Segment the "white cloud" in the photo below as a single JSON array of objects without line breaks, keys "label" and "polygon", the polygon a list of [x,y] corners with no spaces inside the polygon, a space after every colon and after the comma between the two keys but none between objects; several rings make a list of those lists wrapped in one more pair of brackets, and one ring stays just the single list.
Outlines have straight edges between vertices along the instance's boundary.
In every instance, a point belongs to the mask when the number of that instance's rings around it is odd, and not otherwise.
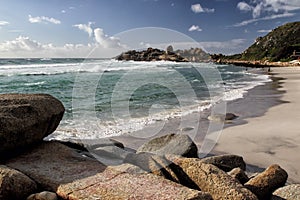
[{"label": "white cloud", "polygon": [[119,39],[114,37],[109,37],[109,36],[104,34],[103,29],[99,28],[96,28],[94,31],[95,39],[98,44],[105,48],[117,48],[121,47],[121,45]]},{"label": "white cloud", "polygon": [[195,31],[202,31],[202,29],[198,26],[196,25],[192,25],[189,29],[190,32]]},{"label": "white cloud", "polygon": [[242,26],[255,22],[263,20],[269,20],[284,17],[288,17],[293,16],[296,14],[292,12],[299,9],[300,11],[300,1],[298,0],[288,0],[290,1],[284,0],[253,0],[248,4],[242,1],[237,4],[237,8],[242,11],[245,12],[252,11],[252,19],[246,20],[235,25],[236,26]]},{"label": "white cloud", "polygon": [[93,30],[91,26],[91,25],[95,23],[91,22],[88,22],[88,24],[77,24],[73,25],[73,27],[77,27],[78,29],[82,30],[87,33],[88,33],[88,34],[90,38],[93,34]]},{"label": "white cloud", "polygon": [[232,26],[236,27],[239,27],[247,25],[253,23],[260,21],[270,20],[274,19],[287,17],[291,17],[295,15],[294,13],[285,13],[281,14],[277,14],[264,17],[260,18],[256,18],[248,20],[243,21]]},{"label": "white cloud", "polygon": [[216,10],[214,9],[204,8],[199,4],[194,4],[192,5],[191,6],[191,10],[195,13],[212,13]]},{"label": "white cloud", "polygon": [[9,24],[9,22],[5,21],[0,21],[0,26],[4,26]]},{"label": "white cloud", "polygon": [[66,13],[66,11],[65,10],[61,10],[61,13]]},{"label": "white cloud", "polygon": [[272,31],[273,30],[259,30],[256,32],[261,33],[268,33]]},{"label": "white cloud", "polygon": [[33,17],[30,15],[28,15],[28,19],[30,23],[43,23],[47,24],[49,22],[55,24],[61,24],[61,21],[57,19],[51,17],[41,16]]},{"label": "white cloud", "polygon": [[244,2],[240,2],[237,4],[237,8],[242,11],[251,11],[253,8],[248,4]]}]

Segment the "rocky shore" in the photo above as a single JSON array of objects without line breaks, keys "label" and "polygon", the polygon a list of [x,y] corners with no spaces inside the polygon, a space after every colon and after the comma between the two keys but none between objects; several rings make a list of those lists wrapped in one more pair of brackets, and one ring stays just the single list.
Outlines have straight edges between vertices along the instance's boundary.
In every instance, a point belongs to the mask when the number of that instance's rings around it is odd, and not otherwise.
[{"label": "rocky shore", "polygon": [[103,139],[95,141],[71,141],[62,143],[58,141],[44,142],[43,138],[52,133],[57,127],[64,113],[64,108],[60,101],[49,95],[37,95],[5,94],[0,96],[0,141],[1,145],[0,170],[0,200],[7,200],[45,200],[68,199],[76,200],[83,199],[205,199],[246,199],[300,199],[300,184],[285,185],[289,174],[277,164],[271,164],[266,170],[250,175],[246,170],[246,164],[241,156],[235,155],[225,155],[208,157],[202,159],[198,158],[197,147],[188,135],[180,134],[170,134],[155,138],[147,142],[135,150],[127,150],[126,145],[111,139]]},{"label": "rocky shore", "polygon": [[219,59],[214,61],[214,62],[220,64],[230,64],[238,66],[249,67],[259,68],[270,67],[283,67],[300,66],[300,61],[298,60],[296,60],[288,62],[278,62],[260,61],[261,60],[253,61],[242,60],[224,59]]}]

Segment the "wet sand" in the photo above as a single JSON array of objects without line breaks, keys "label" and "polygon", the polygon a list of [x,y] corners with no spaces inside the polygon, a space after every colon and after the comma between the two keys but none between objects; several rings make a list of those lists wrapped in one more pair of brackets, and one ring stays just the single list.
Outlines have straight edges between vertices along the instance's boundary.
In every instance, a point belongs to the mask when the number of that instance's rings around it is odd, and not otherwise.
[{"label": "wet sand", "polygon": [[[245,123],[237,126],[232,126],[224,129],[214,149],[215,152],[220,152],[236,154],[243,156],[246,162],[253,165],[264,168],[274,163],[278,164],[288,172],[289,176],[289,182],[300,182],[300,96],[300,67],[284,67],[280,68],[273,68],[272,71],[274,77],[279,77],[283,78],[278,89],[279,93],[269,96],[275,104],[279,96],[280,100],[275,106],[269,108],[263,115],[252,118],[244,118]],[[246,103],[247,107],[246,111],[250,107],[257,111],[261,105],[258,101],[254,101],[255,104],[251,103],[246,97],[243,103],[249,102],[249,107]],[[228,106],[228,112],[237,112],[234,109],[235,106]],[[270,100],[265,98],[265,101],[261,101],[261,103],[267,102]],[[261,96],[257,96],[257,98],[261,98]],[[243,113],[241,117],[243,118]]]}]

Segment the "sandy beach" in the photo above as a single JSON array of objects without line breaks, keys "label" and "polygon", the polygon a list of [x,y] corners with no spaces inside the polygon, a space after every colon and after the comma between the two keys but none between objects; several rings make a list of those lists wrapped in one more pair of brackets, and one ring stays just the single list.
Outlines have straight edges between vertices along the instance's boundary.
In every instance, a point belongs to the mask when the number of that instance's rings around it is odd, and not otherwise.
[{"label": "sandy beach", "polygon": [[[236,126],[232,126],[224,129],[213,151],[237,154],[243,156],[246,162],[253,165],[264,168],[274,163],[277,163],[287,171],[289,175],[289,182],[294,183],[300,183],[300,131],[300,67],[279,67],[277,68],[272,68],[272,73],[274,77],[279,77],[283,78],[281,86],[278,90],[284,92],[280,100],[284,103],[269,108],[262,116],[246,119],[246,123]],[[227,112],[231,112],[230,107]]]}]

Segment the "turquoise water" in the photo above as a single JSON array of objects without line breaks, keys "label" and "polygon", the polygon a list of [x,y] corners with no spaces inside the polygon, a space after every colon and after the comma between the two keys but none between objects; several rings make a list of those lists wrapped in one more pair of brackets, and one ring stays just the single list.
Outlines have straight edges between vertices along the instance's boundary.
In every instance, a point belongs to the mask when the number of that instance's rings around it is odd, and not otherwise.
[{"label": "turquoise water", "polygon": [[184,112],[201,111],[208,108],[215,103],[221,100],[227,101],[242,98],[244,93],[248,90],[269,80],[268,76],[248,72],[244,68],[226,65],[217,65],[210,63],[192,63],[154,62],[120,62],[112,60],[76,59],[0,59],[0,93],[48,93],[62,101],[66,109],[66,113],[60,126],[56,132],[56,137],[75,137],[84,138],[88,132],[88,138],[99,132],[103,132],[98,137],[120,135],[140,129],[156,121],[165,120],[184,113]]}]

